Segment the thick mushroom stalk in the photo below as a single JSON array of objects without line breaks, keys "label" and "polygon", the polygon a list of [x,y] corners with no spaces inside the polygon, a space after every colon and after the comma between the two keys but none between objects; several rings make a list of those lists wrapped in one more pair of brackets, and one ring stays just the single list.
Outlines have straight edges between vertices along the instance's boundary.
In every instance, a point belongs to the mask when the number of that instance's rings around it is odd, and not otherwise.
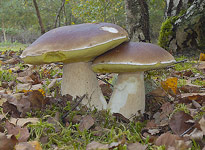
[{"label": "thick mushroom stalk", "polygon": [[61,87],[61,91],[62,95],[64,95],[68,94],[74,97],[78,96],[82,96],[85,94],[86,94],[86,98],[83,99],[82,104],[89,106],[90,108],[94,108],[95,107],[100,110],[108,108],[107,107],[107,103],[101,91],[101,89],[99,86],[96,76],[96,74],[91,70],[90,63],[82,62],[77,62],[79,63],[74,63],[64,64],[63,69],[63,77]]},{"label": "thick mushroom stalk", "polygon": [[139,113],[144,113],[145,107],[145,96],[144,79],[144,75],[143,71],[141,72],[137,71],[139,72],[129,73],[120,73],[118,76],[118,78],[116,84],[115,84],[113,93],[111,97],[108,105],[108,109],[110,109],[111,113],[118,113],[123,114],[126,118],[130,118],[130,117],[135,115],[139,115]]}]

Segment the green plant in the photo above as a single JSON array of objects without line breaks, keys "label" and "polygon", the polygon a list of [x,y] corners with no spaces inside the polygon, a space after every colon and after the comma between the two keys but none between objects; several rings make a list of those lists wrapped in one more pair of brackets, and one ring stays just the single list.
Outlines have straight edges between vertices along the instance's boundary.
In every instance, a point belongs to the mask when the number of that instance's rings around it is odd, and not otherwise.
[{"label": "green plant", "polygon": [[187,107],[184,103],[180,103],[182,104],[177,104],[175,108],[171,114],[170,114],[169,118],[171,118],[176,112],[183,111],[188,114],[190,113],[189,109]]},{"label": "green plant", "polygon": [[178,18],[178,16],[172,16],[174,17],[170,17],[165,20],[162,24],[159,37],[158,42],[158,44],[162,47],[166,49],[168,49],[169,44],[170,40],[170,36],[173,36],[174,34],[173,29],[173,25]]},{"label": "green plant", "polygon": [[13,72],[9,69],[10,70],[0,70],[0,79],[1,83],[3,81],[11,82],[9,81],[13,81],[17,78],[14,76],[15,75],[11,73]]}]

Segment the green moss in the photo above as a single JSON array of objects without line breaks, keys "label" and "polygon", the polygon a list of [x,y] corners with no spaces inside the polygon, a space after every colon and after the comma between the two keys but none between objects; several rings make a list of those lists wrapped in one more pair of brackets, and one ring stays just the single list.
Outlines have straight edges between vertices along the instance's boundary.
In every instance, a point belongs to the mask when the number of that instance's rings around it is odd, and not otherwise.
[{"label": "green moss", "polygon": [[166,49],[168,49],[169,39],[169,37],[174,35],[173,29],[173,25],[175,22],[179,17],[177,16],[172,16],[174,17],[170,17],[165,20],[162,24],[160,33],[158,41],[158,44],[162,47]]}]

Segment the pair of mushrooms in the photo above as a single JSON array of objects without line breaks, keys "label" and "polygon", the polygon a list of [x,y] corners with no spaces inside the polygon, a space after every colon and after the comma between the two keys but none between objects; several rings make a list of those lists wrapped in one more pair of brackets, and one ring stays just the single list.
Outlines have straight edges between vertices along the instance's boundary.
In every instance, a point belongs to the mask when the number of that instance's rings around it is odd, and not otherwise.
[{"label": "pair of mushrooms", "polygon": [[[24,50],[21,56],[25,63],[34,64],[42,64],[56,62],[63,62],[63,75],[61,87],[61,91],[62,95],[70,94],[74,97],[87,94],[86,99],[83,99],[82,104],[84,104],[91,108],[95,107],[100,110],[103,109],[110,109],[112,113],[120,113],[129,119],[133,114],[137,114],[139,110],[143,113],[145,108],[145,100],[144,77],[143,72],[147,70],[166,66],[175,62],[173,56],[163,49],[155,45],[147,43],[137,42],[139,43],[128,42],[128,34],[124,29],[114,24],[108,23],[95,23],[91,24],[85,24],[66,26],[51,30],[40,37],[33,43],[29,47]],[[96,74],[93,72],[106,73],[119,73],[117,81],[112,95],[109,104],[106,102],[97,81]]]}]

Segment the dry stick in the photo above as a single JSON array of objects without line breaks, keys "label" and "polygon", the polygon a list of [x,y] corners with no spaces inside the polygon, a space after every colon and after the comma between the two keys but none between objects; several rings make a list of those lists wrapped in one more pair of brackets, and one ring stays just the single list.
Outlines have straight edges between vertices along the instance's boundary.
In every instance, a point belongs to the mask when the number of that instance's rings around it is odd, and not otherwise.
[{"label": "dry stick", "polygon": [[108,84],[113,87],[113,85],[104,79],[102,79],[98,77],[96,78]]},{"label": "dry stick", "polygon": [[78,106],[85,97],[86,95],[85,93],[82,97],[81,96],[79,100],[73,107],[73,108],[62,116],[62,120],[64,120],[66,116]]}]

